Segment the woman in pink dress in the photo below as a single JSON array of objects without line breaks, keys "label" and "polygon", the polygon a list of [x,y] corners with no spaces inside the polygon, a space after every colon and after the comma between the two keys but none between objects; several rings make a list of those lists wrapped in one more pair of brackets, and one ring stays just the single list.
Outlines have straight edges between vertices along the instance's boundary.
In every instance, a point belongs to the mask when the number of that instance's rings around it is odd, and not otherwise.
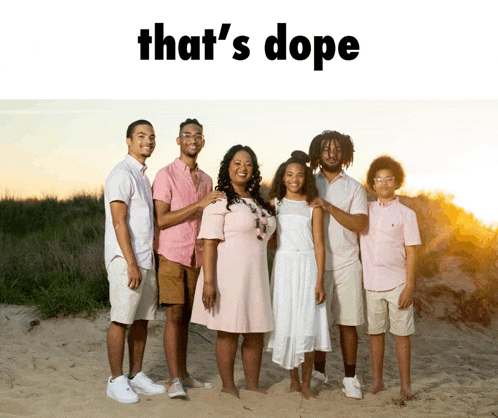
[{"label": "woman in pink dress", "polygon": [[234,382],[234,364],[240,334],[244,335],[241,350],[247,390],[265,393],[259,386],[259,378],[263,347],[263,333],[273,330],[273,321],[267,263],[267,243],[274,231],[276,222],[271,206],[261,198],[259,190],[261,178],[256,156],[250,147],[237,145],[229,149],[221,163],[216,189],[225,193],[226,199],[215,202],[204,209],[201,227],[198,238],[203,239],[203,265],[197,284],[191,321],[218,331],[216,343],[216,357],[222,384],[222,391],[239,397],[239,392]]}]

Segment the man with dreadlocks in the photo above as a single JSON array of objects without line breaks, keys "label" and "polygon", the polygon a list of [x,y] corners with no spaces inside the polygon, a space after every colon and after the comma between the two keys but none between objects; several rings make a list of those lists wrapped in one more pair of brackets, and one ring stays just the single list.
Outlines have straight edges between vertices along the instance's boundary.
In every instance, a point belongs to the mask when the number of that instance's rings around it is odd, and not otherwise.
[{"label": "man with dreadlocks", "polygon": [[[356,361],[358,340],[356,326],[364,324],[362,281],[362,268],[359,258],[359,249],[357,233],[366,227],[368,220],[368,213],[366,193],[362,185],[343,171],[353,163],[354,144],[350,136],[334,131],[324,131],[312,140],[309,151],[312,170],[320,169],[315,175],[315,181],[320,195],[311,203],[312,207],[321,206],[325,213],[325,245],[326,249],[325,276],[325,286],[327,309],[330,325],[337,322],[340,332],[340,342],[345,371],[343,391],[347,397],[362,399],[361,385],[356,376]],[[316,351],[314,377],[325,382],[329,381],[325,371],[325,353]]]}]

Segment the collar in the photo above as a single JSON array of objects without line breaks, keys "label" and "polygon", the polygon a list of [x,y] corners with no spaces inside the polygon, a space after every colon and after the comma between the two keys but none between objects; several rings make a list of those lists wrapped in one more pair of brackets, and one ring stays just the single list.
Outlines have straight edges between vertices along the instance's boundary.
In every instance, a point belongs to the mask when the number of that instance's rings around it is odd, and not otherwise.
[{"label": "collar", "polygon": [[320,170],[317,175],[317,176],[322,178],[330,184],[334,183],[336,181],[340,178],[344,178],[346,177],[346,173],[342,169],[341,172],[330,182],[329,183],[327,177],[323,174],[321,170]]},{"label": "collar", "polygon": [[[174,167],[180,171],[188,171],[190,175],[190,167],[183,162],[180,158],[176,158],[173,163]],[[198,173],[200,169],[199,168],[198,164],[196,162],[196,164],[193,171],[196,173]]]},{"label": "collar", "polygon": [[388,202],[384,203],[379,200],[377,201],[378,205],[378,206],[383,207],[388,207],[396,203],[399,203],[399,200],[397,196],[395,199]]},{"label": "collar", "polygon": [[125,161],[135,169],[142,174],[144,174],[147,168],[147,167],[144,163],[143,165],[137,160],[133,157],[131,155],[127,154],[125,158]]}]

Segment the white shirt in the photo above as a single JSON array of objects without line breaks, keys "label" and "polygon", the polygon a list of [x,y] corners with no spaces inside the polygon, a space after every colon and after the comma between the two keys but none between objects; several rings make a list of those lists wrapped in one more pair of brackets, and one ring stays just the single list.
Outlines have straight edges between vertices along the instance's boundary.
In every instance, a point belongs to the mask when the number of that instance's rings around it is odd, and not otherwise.
[{"label": "white shirt", "polygon": [[105,264],[107,268],[114,257],[123,255],[118,243],[113,224],[110,208],[110,201],[121,201],[127,204],[127,223],[130,233],[131,244],[139,267],[149,269],[153,268],[154,213],[151,186],[145,172],[147,167],[128,154],[124,160],[112,170],[105,183],[105,210],[106,214],[105,233]]},{"label": "white shirt", "polygon": [[[329,183],[328,179],[319,171],[315,176],[315,182],[321,198],[347,213],[354,214],[363,214],[368,215],[367,199],[365,190],[360,183],[349,176],[343,170],[339,175]],[[325,269],[326,271],[336,270],[347,266],[358,260],[359,256],[358,234],[344,227],[325,211],[324,221],[325,223],[325,248],[326,252]]]}]

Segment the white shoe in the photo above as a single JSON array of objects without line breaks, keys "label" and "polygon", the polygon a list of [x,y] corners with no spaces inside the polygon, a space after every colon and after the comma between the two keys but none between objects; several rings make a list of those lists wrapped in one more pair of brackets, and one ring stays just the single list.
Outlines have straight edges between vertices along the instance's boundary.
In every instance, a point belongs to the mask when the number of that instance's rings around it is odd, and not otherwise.
[{"label": "white shoe", "polygon": [[320,383],[328,384],[328,377],[327,375],[316,370],[313,370],[312,372],[310,386],[312,388],[314,388]]},{"label": "white shoe", "polygon": [[166,387],[162,385],[154,383],[142,370],[132,380],[128,379],[129,384],[132,389],[137,393],[139,393],[147,395],[151,395],[162,394],[166,392]]},{"label": "white shoe", "polygon": [[139,397],[129,385],[127,376],[123,375],[118,377],[113,380],[109,377],[107,389],[107,396],[121,403],[134,403],[139,402]]},{"label": "white shoe", "polygon": [[361,385],[355,374],[354,378],[346,377],[343,379],[343,383],[344,387],[342,390],[344,394],[345,392],[346,397],[360,399],[360,401],[363,397],[361,389]]},{"label": "white shoe", "polygon": [[175,398],[179,397],[186,398],[186,392],[185,392],[181,383],[180,378],[174,378],[171,382],[171,384],[168,390],[168,396],[171,398]]}]

